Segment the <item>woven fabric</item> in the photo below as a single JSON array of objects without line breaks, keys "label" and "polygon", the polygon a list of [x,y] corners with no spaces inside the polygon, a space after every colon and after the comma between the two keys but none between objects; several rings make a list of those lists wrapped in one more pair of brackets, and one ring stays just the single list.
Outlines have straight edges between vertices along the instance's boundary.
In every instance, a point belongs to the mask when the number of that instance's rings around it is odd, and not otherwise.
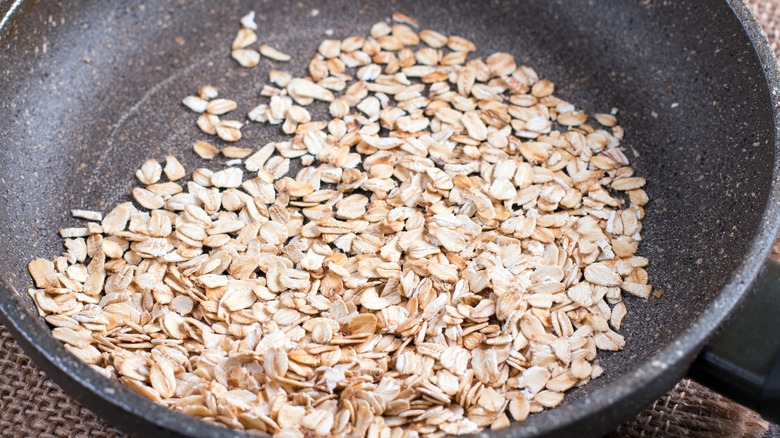
[{"label": "woven fabric", "polygon": [[[31,362],[4,327],[0,326],[0,437],[81,438],[117,438],[126,436],[97,417],[65,393]],[[720,396],[689,380],[683,380],[672,390],[635,418],[617,430],[611,437],[716,437],[751,437],[770,436],[780,430],[774,424],[769,431],[769,424],[759,418],[757,414]],[[764,27],[773,47],[777,52],[780,39],[780,0],[747,0],[749,4]],[[780,262],[780,239],[774,255]]]},{"label": "woven fabric", "polygon": [[770,434],[769,424],[756,413],[690,380],[683,379],[675,387],[632,420],[621,427],[606,438],[680,437],[723,438],[777,436]]},{"label": "woven fabric", "polygon": [[105,423],[66,394],[41,371],[33,364],[4,327],[0,326],[0,395],[0,433],[4,437],[76,438],[74,437],[116,438],[126,436]]},{"label": "woven fabric", "polygon": [[776,0],[747,0],[746,2],[749,6],[763,27],[767,35],[769,41],[776,54],[780,54],[780,22],[780,1]]}]

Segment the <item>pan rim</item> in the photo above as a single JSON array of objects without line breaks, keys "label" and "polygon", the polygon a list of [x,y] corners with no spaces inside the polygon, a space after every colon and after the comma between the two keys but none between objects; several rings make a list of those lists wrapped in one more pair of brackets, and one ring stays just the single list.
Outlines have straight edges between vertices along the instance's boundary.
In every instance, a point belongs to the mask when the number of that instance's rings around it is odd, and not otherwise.
[{"label": "pan rim", "polygon": [[[583,420],[597,411],[607,409],[638,391],[649,386],[667,372],[687,367],[704,344],[735,310],[757,277],[770,253],[775,237],[780,229],[780,102],[773,90],[780,90],[780,68],[763,30],[747,7],[739,0],[726,0],[747,34],[760,61],[769,90],[774,120],[774,164],[771,187],[761,221],[743,259],[711,304],[677,337],[635,369],[616,379],[614,384],[594,390],[591,396],[540,415],[502,433],[485,432],[480,435],[517,437],[550,434]],[[237,430],[212,425],[193,417],[173,411],[139,395],[117,382],[103,378],[99,373],[70,354],[38,323],[33,319],[13,295],[18,293],[4,279],[0,284],[0,314],[16,316],[3,321],[16,338],[24,341],[26,352],[35,358],[39,358],[74,380],[74,384],[84,387],[100,397],[101,401],[132,415],[139,416],[165,430],[205,437],[254,436]],[[35,3],[17,0],[5,16],[0,15],[2,22],[7,24],[17,5]],[[0,34],[6,30],[0,26]]]}]

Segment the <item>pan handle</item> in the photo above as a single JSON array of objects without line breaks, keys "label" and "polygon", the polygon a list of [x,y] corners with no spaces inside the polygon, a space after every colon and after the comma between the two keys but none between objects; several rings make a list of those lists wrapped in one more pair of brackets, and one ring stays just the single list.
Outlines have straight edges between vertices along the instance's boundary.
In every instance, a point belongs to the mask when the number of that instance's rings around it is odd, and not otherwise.
[{"label": "pan handle", "polygon": [[689,373],[691,378],[732,399],[758,412],[766,419],[775,422],[780,422],[780,264],[769,259],[763,271],[742,303],[730,319],[707,345],[695,361]]}]

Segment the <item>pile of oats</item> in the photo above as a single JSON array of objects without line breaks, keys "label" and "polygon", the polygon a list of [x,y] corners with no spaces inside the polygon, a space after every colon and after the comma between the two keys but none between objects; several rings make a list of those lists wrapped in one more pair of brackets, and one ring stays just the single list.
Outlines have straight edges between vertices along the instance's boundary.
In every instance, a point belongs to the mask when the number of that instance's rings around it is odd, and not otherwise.
[{"label": "pile of oats", "polygon": [[[136,203],[121,203],[104,217],[98,212],[74,210],[72,216],[88,220],[86,226],[61,230],[67,251],[52,262],[39,258],[28,265],[36,286],[29,291],[41,313],[68,350],[108,376],[173,409],[227,426],[294,438],[307,436],[432,437],[500,428],[562,402],[566,390],[586,384],[604,371],[594,361],[599,350],[619,351],[626,343],[618,332],[626,312],[622,292],[648,298],[646,258],[635,256],[647,197],[619,143],[624,135],[613,114],[587,115],[553,94],[555,86],[505,53],[469,59],[476,46],[466,39],[417,28],[415,20],[397,13],[390,22],[375,23],[368,36],[322,41],[304,79],[274,69],[261,93],[271,99],[247,113],[252,122],[278,124],[291,139],[254,149],[196,143],[192,149],[205,160],[222,154],[232,159],[222,170],[196,169],[184,184],[185,170],[174,156],[144,162],[136,175],[143,186],[132,190]],[[239,106],[206,85],[182,103],[200,115],[196,125],[228,142],[240,139],[243,122],[218,119]],[[256,28],[252,14],[244,17],[231,54],[242,67],[256,66],[261,54],[280,62],[290,58],[265,44],[255,52]],[[316,101],[328,102],[331,120],[315,122],[306,107]],[[296,175],[288,176],[293,158],[303,163]]]}]

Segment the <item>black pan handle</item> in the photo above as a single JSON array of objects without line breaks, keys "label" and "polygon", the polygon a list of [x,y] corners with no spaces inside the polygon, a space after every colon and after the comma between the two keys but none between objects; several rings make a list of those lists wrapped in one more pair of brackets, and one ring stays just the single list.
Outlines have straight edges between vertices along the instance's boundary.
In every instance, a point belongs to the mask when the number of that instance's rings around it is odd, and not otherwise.
[{"label": "black pan handle", "polygon": [[690,371],[690,377],[718,392],[760,413],[765,419],[775,422],[780,422],[780,264],[770,260],[739,308],[709,343],[694,363]]}]

